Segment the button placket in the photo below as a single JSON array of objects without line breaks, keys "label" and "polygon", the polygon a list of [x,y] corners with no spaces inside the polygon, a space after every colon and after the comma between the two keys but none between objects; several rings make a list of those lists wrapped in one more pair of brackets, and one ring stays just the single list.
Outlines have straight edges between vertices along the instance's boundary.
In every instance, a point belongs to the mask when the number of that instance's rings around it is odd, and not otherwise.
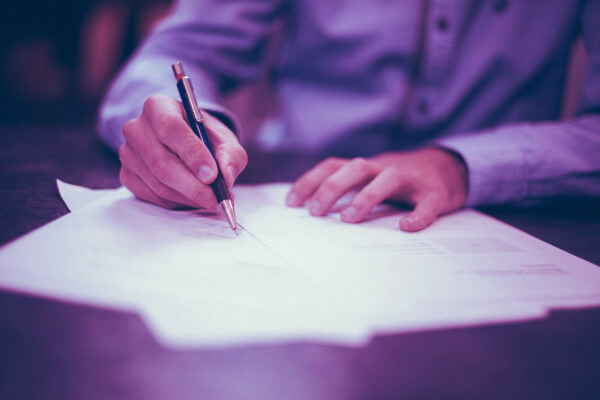
[{"label": "button placket", "polygon": [[435,0],[430,3],[429,17],[427,24],[427,34],[425,42],[425,47],[423,68],[421,78],[426,85],[435,84],[443,80],[447,74],[454,49],[454,45],[458,32],[457,25],[461,15],[465,11],[460,9],[463,4],[459,1],[439,0]]},{"label": "button placket", "polygon": [[422,97],[417,100],[416,105],[416,110],[418,114],[422,116],[426,116],[428,114],[429,108],[429,104],[428,100]]},{"label": "button placket", "polygon": [[498,14],[504,13],[507,9],[509,5],[509,1],[507,0],[493,0],[492,5],[492,9]]},{"label": "button placket", "polygon": [[436,23],[436,27],[439,32],[445,32],[448,30],[449,26],[449,24],[447,18],[444,16],[440,16],[439,18],[438,16]]}]

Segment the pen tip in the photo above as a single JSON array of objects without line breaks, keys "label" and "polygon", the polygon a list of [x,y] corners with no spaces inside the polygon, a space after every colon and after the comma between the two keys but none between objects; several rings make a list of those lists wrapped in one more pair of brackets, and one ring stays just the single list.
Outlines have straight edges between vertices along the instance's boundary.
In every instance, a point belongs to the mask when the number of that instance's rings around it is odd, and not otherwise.
[{"label": "pen tip", "polygon": [[230,199],[226,199],[221,202],[221,206],[228,221],[228,222],[233,230],[237,233],[237,225],[234,211],[233,204]]}]

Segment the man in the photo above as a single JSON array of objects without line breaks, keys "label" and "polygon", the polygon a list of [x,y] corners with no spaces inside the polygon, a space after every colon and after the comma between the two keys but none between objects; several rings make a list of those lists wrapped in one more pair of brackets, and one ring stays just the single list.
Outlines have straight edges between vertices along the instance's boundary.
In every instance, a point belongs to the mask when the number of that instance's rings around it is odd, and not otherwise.
[{"label": "man", "polygon": [[[170,68],[172,61],[181,60],[193,82],[200,106],[206,110],[207,123],[225,179],[230,187],[246,165],[247,157],[234,132],[240,132],[232,115],[219,104],[219,95],[255,78],[264,45],[275,25],[284,20],[283,46],[273,79],[279,110],[268,136],[270,149],[339,157],[327,158],[295,182],[286,200],[289,206],[306,206],[312,215],[325,215],[338,198],[357,187],[359,192],[341,213],[342,221],[360,222],[375,205],[387,199],[414,205],[414,210],[400,221],[400,229],[415,232],[428,226],[439,215],[462,207],[495,203],[535,201],[555,196],[600,196],[600,1],[531,0],[526,2],[505,0],[180,0],[169,18],[160,25],[129,63],[109,91],[100,115],[99,129],[102,139],[118,150],[122,162],[121,181],[139,198],[167,207],[186,206],[215,208],[216,201],[208,185],[216,177],[216,166],[205,147],[192,134],[179,101]],[[590,66],[583,83],[577,118],[557,123],[569,53],[573,40],[582,33],[590,56]]]}]

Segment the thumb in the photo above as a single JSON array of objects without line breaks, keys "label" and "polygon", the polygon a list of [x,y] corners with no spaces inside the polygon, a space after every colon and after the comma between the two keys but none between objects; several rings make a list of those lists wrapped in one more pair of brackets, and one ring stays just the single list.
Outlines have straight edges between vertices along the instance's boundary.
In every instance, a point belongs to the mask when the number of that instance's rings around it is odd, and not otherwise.
[{"label": "thumb", "polygon": [[412,212],[411,212],[400,220],[399,226],[402,231],[409,232],[416,232],[424,229],[433,223],[440,213],[443,208],[443,201],[440,196],[434,195],[429,195],[417,202]]}]

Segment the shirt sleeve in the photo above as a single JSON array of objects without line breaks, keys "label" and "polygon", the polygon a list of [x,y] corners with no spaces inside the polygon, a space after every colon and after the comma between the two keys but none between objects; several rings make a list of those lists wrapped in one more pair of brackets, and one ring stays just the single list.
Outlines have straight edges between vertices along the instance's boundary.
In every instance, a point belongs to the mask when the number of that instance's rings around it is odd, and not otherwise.
[{"label": "shirt sleeve", "polygon": [[436,144],[459,153],[467,164],[469,172],[469,190],[466,205],[471,206],[489,204],[530,202],[552,197],[600,196],[600,0],[584,1],[581,11],[581,26],[585,44],[589,54],[589,65],[582,84],[577,116],[568,121],[537,123],[521,123],[505,125],[482,132],[476,132],[438,140]]},{"label": "shirt sleeve", "polygon": [[235,132],[239,134],[240,128],[231,112],[220,105],[220,94],[256,77],[260,70],[260,59],[268,38],[283,10],[285,0],[179,0],[168,17],[158,25],[121,71],[108,90],[99,111],[97,127],[100,138],[115,151],[123,143],[122,128],[127,121],[140,115],[145,99],[154,94],[163,94],[179,99],[171,67],[172,62],[181,61],[187,74],[192,81],[199,106],[216,115]]}]

